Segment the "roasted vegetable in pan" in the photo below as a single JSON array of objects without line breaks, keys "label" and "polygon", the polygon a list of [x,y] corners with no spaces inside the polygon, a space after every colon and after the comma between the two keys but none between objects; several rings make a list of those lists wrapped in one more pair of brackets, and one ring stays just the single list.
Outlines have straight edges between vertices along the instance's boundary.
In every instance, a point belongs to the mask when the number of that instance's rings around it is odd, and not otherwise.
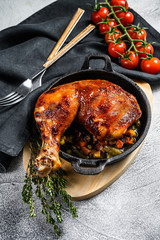
[{"label": "roasted vegetable in pan", "polygon": [[79,125],[74,122],[68,130],[62,136],[60,142],[61,146],[61,150],[67,153],[77,157],[90,159],[97,158],[103,159],[104,158],[109,158],[120,154],[130,147],[135,143],[138,136],[139,130],[141,125],[140,120],[137,120],[133,125],[129,127],[123,137],[118,139],[105,141],[101,141],[97,139],[97,137],[88,132],[83,126]]}]

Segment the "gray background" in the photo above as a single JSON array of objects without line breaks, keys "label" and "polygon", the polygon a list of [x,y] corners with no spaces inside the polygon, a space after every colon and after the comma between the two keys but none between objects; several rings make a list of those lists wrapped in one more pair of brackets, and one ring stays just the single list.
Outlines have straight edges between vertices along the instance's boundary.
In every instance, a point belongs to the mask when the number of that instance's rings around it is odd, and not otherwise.
[{"label": "gray background", "polygon": [[[78,210],[79,217],[76,219],[72,219],[66,208],[63,208],[63,217],[64,221],[61,225],[62,235],[59,239],[68,240],[74,240],[78,239],[87,240],[103,240],[124,239],[128,240],[147,239],[160,239],[160,160],[159,162],[160,154],[160,112],[159,108],[160,102],[160,95],[159,93],[160,87],[152,87],[154,100],[152,125],[141,151],[138,156],[130,167],[120,178],[104,191],[91,199],[75,203]],[[21,201],[21,192],[25,173],[23,167],[21,153],[11,164],[6,174],[0,174],[0,239],[4,239],[8,240],[13,239],[37,239],[56,239],[50,226],[45,223],[45,218],[40,213],[36,219],[30,219],[28,212],[28,207]],[[40,9],[53,2],[52,0],[0,0],[0,30],[13,25],[17,24]],[[135,1],[128,0],[130,6],[142,16],[153,26],[160,32],[160,0],[133,0]]]}]

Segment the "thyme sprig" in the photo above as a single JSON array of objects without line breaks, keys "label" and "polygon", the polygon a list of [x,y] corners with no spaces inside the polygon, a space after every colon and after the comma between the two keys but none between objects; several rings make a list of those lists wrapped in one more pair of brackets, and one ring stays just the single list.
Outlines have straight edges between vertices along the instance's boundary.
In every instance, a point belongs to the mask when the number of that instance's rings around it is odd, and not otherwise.
[{"label": "thyme sprig", "polygon": [[56,235],[60,235],[60,231],[59,228],[58,223],[62,223],[63,219],[61,214],[62,204],[59,203],[58,198],[60,197],[67,206],[70,212],[74,218],[78,216],[76,208],[74,206],[70,196],[65,189],[67,185],[67,181],[65,178],[65,172],[61,169],[47,176],[43,177],[39,177],[36,173],[34,169],[34,160],[40,150],[41,146],[41,140],[37,130],[34,127],[32,137],[29,142],[30,142],[30,151],[31,155],[26,173],[24,180],[24,185],[22,191],[22,200],[29,205],[29,209],[30,209],[29,213],[31,217],[36,217],[35,207],[34,202],[36,197],[40,200],[42,208],[42,214],[44,214],[47,222],[51,224]]}]

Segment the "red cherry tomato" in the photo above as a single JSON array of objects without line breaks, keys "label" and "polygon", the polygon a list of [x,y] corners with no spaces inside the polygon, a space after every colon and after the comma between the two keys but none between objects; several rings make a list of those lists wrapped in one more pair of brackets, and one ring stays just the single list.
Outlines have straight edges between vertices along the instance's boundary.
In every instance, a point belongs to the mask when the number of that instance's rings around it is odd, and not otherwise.
[{"label": "red cherry tomato", "polygon": [[128,55],[130,56],[126,57],[125,55],[121,58],[120,62],[122,67],[129,69],[134,69],[138,66],[139,60],[139,58],[134,51],[129,51]]},{"label": "red cherry tomato", "polygon": [[119,36],[120,37],[122,34],[120,30],[116,29],[115,30],[114,32],[106,33],[105,35],[105,39],[106,43],[110,43],[114,41],[116,38],[117,40]]},{"label": "red cherry tomato", "polygon": [[91,18],[93,23],[96,24],[102,21],[102,17],[104,20],[109,13],[109,10],[105,7],[101,6],[99,10],[95,11],[92,12]]},{"label": "red cherry tomato", "polygon": [[154,57],[150,58],[152,59],[143,59],[141,62],[140,66],[142,71],[150,74],[155,74],[159,72],[160,70],[160,60],[158,58]]},{"label": "red cherry tomato", "polygon": [[119,17],[121,22],[124,26],[128,26],[132,24],[134,20],[134,17],[132,13],[130,12],[120,12],[118,15],[118,19]]},{"label": "red cherry tomato", "polygon": [[138,42],[135,46],[138,51],[143,52],[143,53],[138,53],[139,58],[147,58],[147,55],[145,53],[152,54],[153,56],[154,50],[154,49],[152,45],[148,43],[148,44],[143,43],[145,44],[142,43],[144,42]]},{"label": "red cherry tomato", "polygon": [[112,28],[117,25],[116,21],[114,20],[110,20],[112,21],[108,21],[108,23],[104,23],[106,22],[100,24],[99,27],[100,34],[101,32],[104,36],[106,33],[105,32],[110,30],[110,28]]},{"label": "red cherry tomato", "polygon": [[[111,6],[119,6],[126,7],[127,10],[128,8],[128,2],[125,0],[113,0],[110,2]],[[115,9],[115,11],[122,9],[117,7],[113,9]]]},{"label": "red cherry tomato", "polygon": [[147,35],[146,31],[143,29],[139,28],[137,29],[133,27],[131,27],[128,32],[128,33],[132,39],[137,39],[135,40],[139,39],[144,41],[146,39]]},{"label": "red cherry tomato", "polygon": [[[121,57],[120,56],[120,54],[121,54],[123,55],[127,48],[125,43],[123,42],[121,42],[117,44],[115,43],[110,43],[108,47],[108,51],[111,56],[115,58]],[[121,53],[119,54],[117,53]]]}]

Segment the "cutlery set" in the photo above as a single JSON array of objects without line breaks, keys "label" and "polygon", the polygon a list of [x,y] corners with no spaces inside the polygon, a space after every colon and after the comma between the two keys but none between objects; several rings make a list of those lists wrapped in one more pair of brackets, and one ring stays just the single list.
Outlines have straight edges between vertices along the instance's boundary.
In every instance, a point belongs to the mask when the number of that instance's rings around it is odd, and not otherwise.
[{"label": "cutlery set", "polygon": [[83,9],[78,8],[78,9],[73,17],[65,30],[47,59],[43,66],[39,71],[29,78],[24,81],[19,87],[12,92],[6,96],[0,99],[0,107],[5,107],[10,106],[16,104],[21,101],[25,98],[27,97],[27,95],[37,88],[42,86],[42,79],[47,69],[60,58],[65,54],[79,42],[85,37],[92,31],[95,29],[95,25],[90,24],[83,30],[72,40],[59,51],[59,50],[74,28],[84,13]]}]

